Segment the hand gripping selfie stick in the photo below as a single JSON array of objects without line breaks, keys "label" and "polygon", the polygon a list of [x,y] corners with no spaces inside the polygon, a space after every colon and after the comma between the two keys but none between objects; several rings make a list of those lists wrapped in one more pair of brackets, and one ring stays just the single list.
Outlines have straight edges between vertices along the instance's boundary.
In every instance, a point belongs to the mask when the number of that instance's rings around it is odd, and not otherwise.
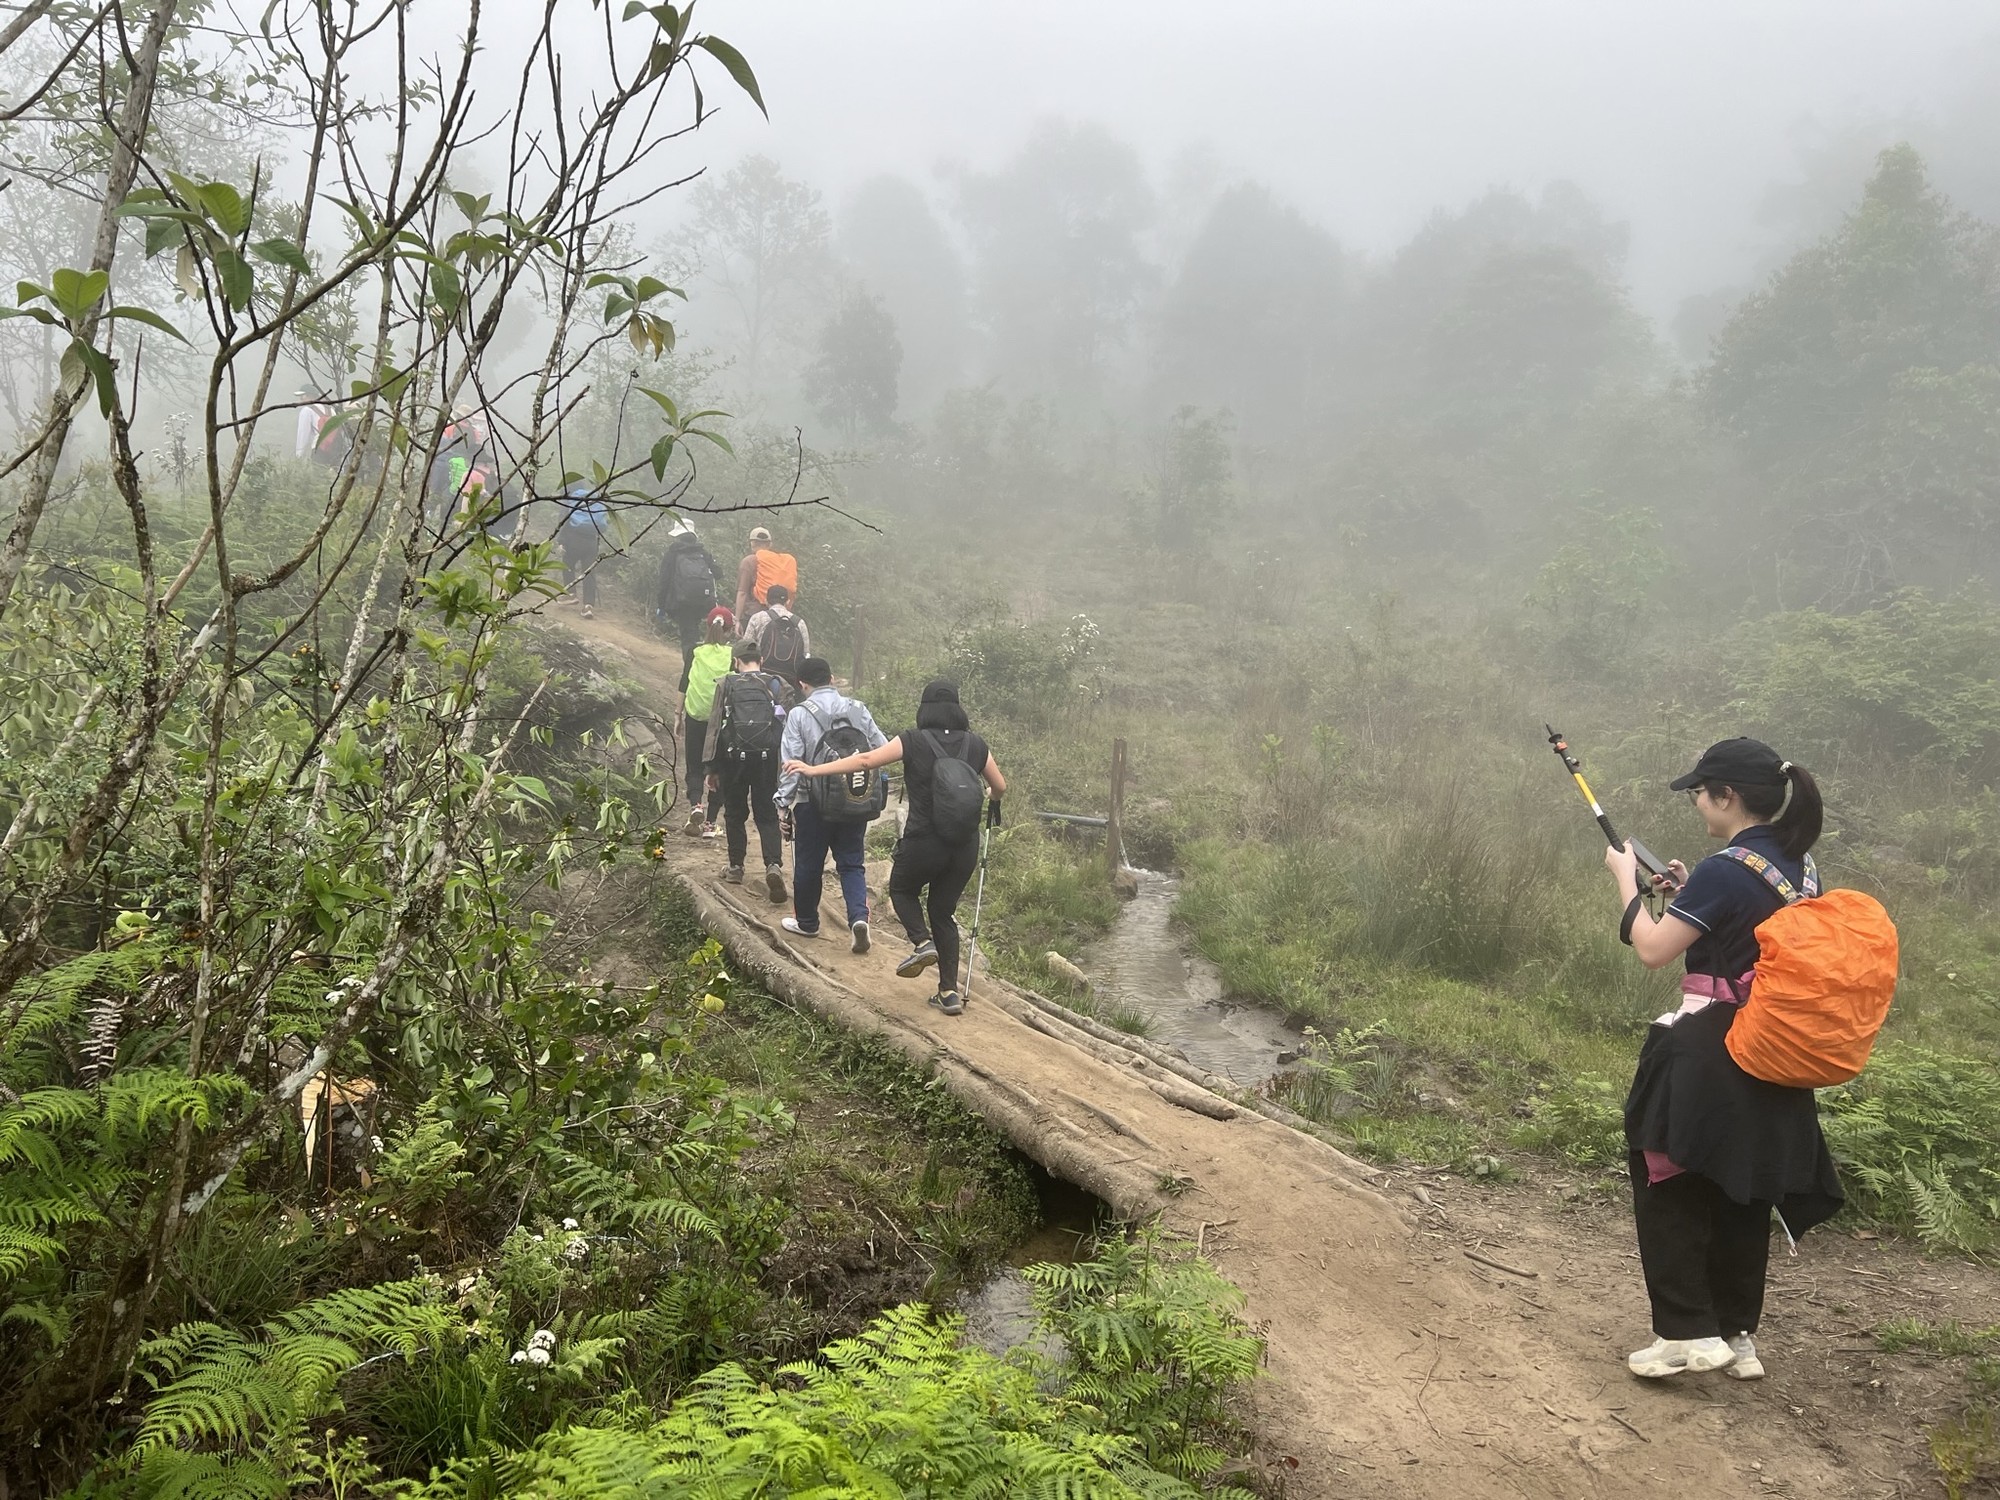
[{"label": "hand gripping selfie stick", "polygon": [[978,953],[977,945],[987,868],[991,831],[1001,824],[1001,806],[999,797],[992,797],[988,803],[987,812],[981,831],[979,872],[972,929],[968,946],[965,980],[962,992],[963,999],[969,1003],[973,973]]},{"label": "hand gripping selfie stick", "polygon": [[[1583,776],[1579,759],[1573,755],[1563,737],[1549,725],[1545,724],[1549,742],[1576,784],[1611,847],[1623,850],[1628,842],[1620,838]],[[1658,883],[1677,889],[1677,884],[1668,866],[1636,839],[1631,839],[1629,845],[1640,867]]]}]

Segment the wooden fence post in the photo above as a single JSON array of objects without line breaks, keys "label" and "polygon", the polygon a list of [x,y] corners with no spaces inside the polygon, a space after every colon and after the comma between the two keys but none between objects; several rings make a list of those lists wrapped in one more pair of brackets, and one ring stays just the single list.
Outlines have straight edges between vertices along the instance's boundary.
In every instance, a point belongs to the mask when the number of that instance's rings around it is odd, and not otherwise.
[{"label": "wooden fence post", "polygon": [[1115,880],[1124,865],[1122,834],[1123,799],[1126,774],[1126,742],[1122,737],[1114,740],[1111,769],[1111,785],[1109,811],[1107,826],[1107,855],[1109,877]]},{"label": "wooden fence post", "polygon": [[864,678],[867,632],[865,612],[857,611],[853,626],[853,664],[850,682],[856,693],[864,691]]}]

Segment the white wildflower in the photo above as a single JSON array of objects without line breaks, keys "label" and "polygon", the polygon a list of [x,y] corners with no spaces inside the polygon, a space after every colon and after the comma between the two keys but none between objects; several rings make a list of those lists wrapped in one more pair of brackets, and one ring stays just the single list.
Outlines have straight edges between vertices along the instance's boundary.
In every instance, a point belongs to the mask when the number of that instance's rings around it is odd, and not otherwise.
[{"label": "white wildflower", "polygon": [[574,1231],[579,1228],[579,1221],[572,1217],[565,1217],[562,1221],[562,1229]]},{"label": "white wildflower", "polygon": [[564,1259],[573,1263],[580,1262],[586,1258],[589,1252],[588,1242],[584,1236],[578,1234],[566,1244],[562,1252]]},{"label": "white wildflower", "polygon": [[554,1347],[557,1338],[551,1330],[545,1328],[536,1330],[527,1343],[530,1350],[539,1349],[546,1350]]},{"label": "white wildflower", "polygon": [[529,1355],[528,1351],[524,1350],[515,1350],[511,1356],[510,1363],[518,1365],[527,1362]]},{"label": "white wildflower", "polygon": [[526,1358],[528,1363],[538,1366],[547,1366],[551,1361],[551,1355],[547,1349],[539,1347],[532,1347],[526,1351]]}]

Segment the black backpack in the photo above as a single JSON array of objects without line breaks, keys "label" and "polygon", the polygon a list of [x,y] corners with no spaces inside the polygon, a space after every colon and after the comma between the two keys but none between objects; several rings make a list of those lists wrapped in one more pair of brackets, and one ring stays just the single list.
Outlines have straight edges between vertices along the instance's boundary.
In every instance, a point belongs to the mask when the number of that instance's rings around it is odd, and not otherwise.
[{"label": "black backpack", "polygon": [[704,547],[695,543],[690,545],[670,547],[663,562],[660,592],[660,606],[669,616],[689,616],[708,613],[717,603],[714,562]]},{"label": "black backpack", "polygon": [[[868,822],[881,815],[888,801],[888,780],[885,772],[858,770],[845,775],[805,778],[808,794],[817,812],[830,822]],[[865,733],[843,712],[829,718],[809,700],[801,705],[820,727],[820,738],[808,761],[816,767],[872,748]]]},{"label": "black backpack", "polygon": [[795,614],[780,616],[774,613],[769,616],[763,637],[763,653],[762,664],[765,669],[793,682],[797,682],[799,668],[806,654],[799,616]]},{"label": "black backpack", "polygon": [[[933,834],[945,843],[960,844],[972,841],[977,836],[984,803],[985,787],[979,771],[947,748],[934,731],[924,730],[921,734],[934,755],[931,794],[931,823]],[[970,745],[969,734],[963,744]]]},{"label": "black backpack", "polygon": [[745,763],[773,758],[780,753],[785,711],[783,683],[765,673],[731,673],[719,684],[724,717],[719,744],[723,758]]}]

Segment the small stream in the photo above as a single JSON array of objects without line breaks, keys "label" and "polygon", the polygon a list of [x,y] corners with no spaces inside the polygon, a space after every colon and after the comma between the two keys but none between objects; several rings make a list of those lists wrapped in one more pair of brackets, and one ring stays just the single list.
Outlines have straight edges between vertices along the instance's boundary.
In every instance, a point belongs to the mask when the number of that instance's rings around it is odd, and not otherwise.
[{"label": "small stream", "polygon": [[[1189,949],[1170,924],[1180,882],[1175,876],[1139,869],[1137,896],[1126,903],[1113,929],[1076,958],[1107,1012],[1112,1005],[1144,1015],[1148,1022],[1147,1039],[1180,1055],[1188,1062],[1249,1088],[1284,1070],[1296,1055],[1300,1038],[1266,1010],[1227,1004],[1218,968]],[[960,1299],[969,1341],[998,1355],[1029,1341],[1035,1320],[1029,1288],[1019,1268],[1041,1261],[1072,1262],[1093,1231],[1104,1206],[1085,1191],[1038,1171],[1043,1226],[1009,1253],[1008,1265]]]},{"label": "small stream", "polygon": [[1189,949],[1170,923],[1181,882],[1176,876],[1138,869],[1138,895],[1127,903],[1112,930],[1077,957],[1101,1001],[1143,1014],[1150,1023],[1146,1039],[1182,1055],[1188,1062],[1249,1088],[1281,1071],[1296,1053],[1301,1039],[1268,1010],[1227,1004],[1218,968]]}]

